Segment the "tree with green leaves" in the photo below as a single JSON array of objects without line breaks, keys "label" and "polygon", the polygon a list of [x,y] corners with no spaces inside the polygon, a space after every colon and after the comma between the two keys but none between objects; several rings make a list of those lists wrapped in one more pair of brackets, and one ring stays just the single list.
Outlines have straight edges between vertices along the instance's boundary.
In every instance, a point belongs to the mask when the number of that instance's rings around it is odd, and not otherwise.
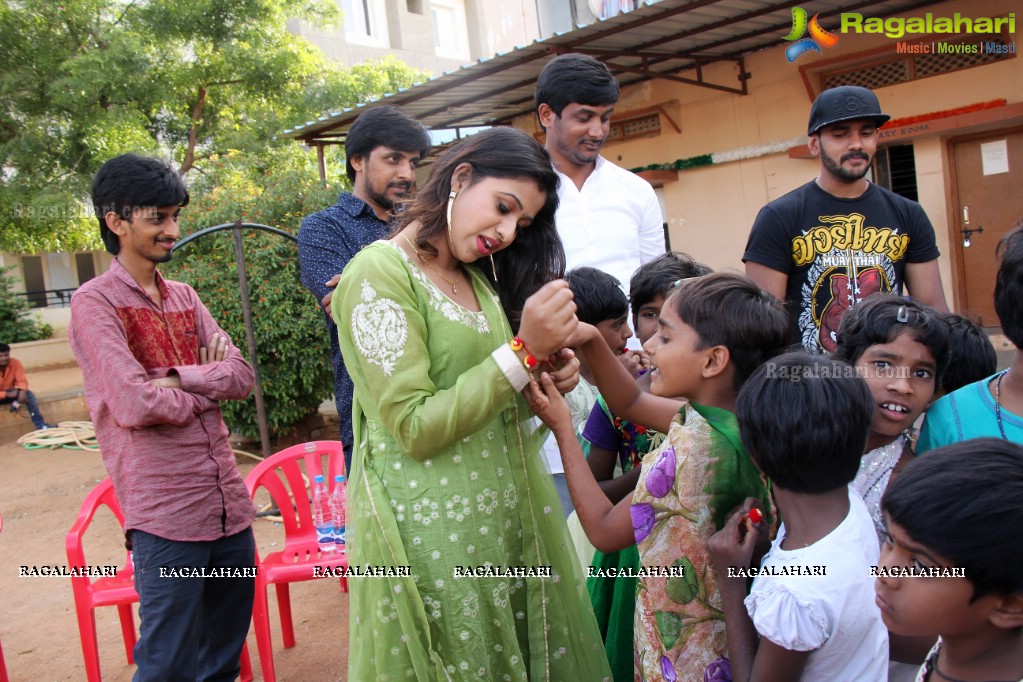
[{"label": "tree with green leaves", "polygon": [[[267,148],[295,142],[275,140],[275,134],[290,125],[411,85],[424,77],[395,59],[348,68],[327,62],[317,48],[287,30],[286,20],[299,17],[326,26],[339,19],[335,4],[327,0],[163,0],[154,3],[137,0],[5,0],[0,7],[0,215],[0,250],[28,253],[98,248],[99,242],[86,201],[92,176],[104,160],[128,150],[174,158],[185,176],[201,175],[208,160],[241,151],[256,174],[263,174]],[[301,166],[314,168],[311,157],[300,162]]]},{"label": "tree with green leaves", "polygon": [[[300,17],[324,26],[338,18],[336,6],[328,0],[60,0],[3,0],[0,17],[0,251],[28,253],[102,248],[88,198],[93,173],[109,158],[128,151],[172,158],[189,184],[191,200],[181,217],[182,236],[216,224],[240,221],[266,224],[295,233],[303,216],[332,204],[347,182],[342,172],[326,187],[318,178],[315,156],[294,141],[276,139],[276,134],[290,126],[409,86],[427,77],[393,58],[346,67],[328,62],[316,48],[286,30],[286,19]],[[302,419],[331,394],[333,384],[328,345],[318,307],[300,283],[295,245],[279,237],[253,233],[244,235],[260,368],[271,431],[281,432]],[[192,285],[233,341],[244,349],[245,339],[230,233],[219,233],[188,244],[162,271]],[[225,418],[234,429],[254,435],[256,420],[253,398],[224,403]],[[344,168],[340,148],[328,149],[331,168]]]}]

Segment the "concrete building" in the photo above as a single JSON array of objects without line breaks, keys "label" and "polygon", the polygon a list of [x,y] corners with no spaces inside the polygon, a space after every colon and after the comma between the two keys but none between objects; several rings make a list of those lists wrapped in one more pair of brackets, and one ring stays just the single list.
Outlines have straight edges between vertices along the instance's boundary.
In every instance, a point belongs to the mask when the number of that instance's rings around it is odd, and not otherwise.
[{"label": "concrete building", "polygon": [[[935,226],[947,299],[954,308],[990,325],[997,325],[990,302],[995,270],[994,244],[1023,216],[1023,63],[1018,61],[1017,5],[1011,0],[866,0],[850,13],[836,0],[806,2],[802,8],[838,40],[787,60],[794,20],[791,2],[765,0],[754,10],[743,0],[692,3],[687,0],[661,0],[632,8],[631,0],[530,1],[462,0],[452,16],[465,17],[466,43],[458,48],[463,58],[448,56],[425,27],[444,5],[432,0],[360,0],[363,14],[386,28],[387,45],[369,45],[347,38],[324,50],[341,59],[363,59],[393,52],[411,62],[414,53],[451,72],[377,102],[397,104],[435,130],[511,123],[543,139],[531,104],[536,75],[553,53],[583,51],[606,61],[624,86],[604,156],[650,180],[661,199],[669,244],[718,269],[742,270],[741,255],[754,217],[763,205],[815,177],[818,163],[807,154],[805,130],[810,104],[820,89],[848,83],[871,86],[894,121],[884,128],[872,179],[920,202]],[[74,289],[89,272],[89,254],[50,254],[25,258],[0,253],[0,263],[17,266],[47,290]],[[361,107],[287,130],[286,135],[311,145],[338,143]],[[96,273],[104,271],[109,258],[100,253],[90,255]],[[311,28],[297,26],[293,29],[318,42]],[[449,69],[482,57],[486,60],[453,71]],[[566,32],[573,20],[591,25]]]},{"label": "concrete building", "polygon": [[329,57],[345,64],[353,64],[391,54],[411,66],[428,71],[435,75],[527,45],[535,40],[570,31],[642,5],[645,0],[336,0],[343,17],[343,26],[334,30],[326,30],[299,20],[289,21],[289,30],[304,37],[317,46]]},{"label": "concrete building", "polygon": [[70,319],[70,295],[82,284],[108,269],[112,256],[105,251],[90,252],[29,254],[0,253],[0,268],[12,268],[3,272],[7,276],[13,278],[15,291],[22,292],[25,296],[34,316],[41,321],[53,326],[56,334],[60,336],[65,333]]},{"label": "concrete building", "polygon": [[337,0],[343,15],[343,25],[335,30],[324,30],[300,20],[291,20],[288,25],[293,33],[303,36],[323,51],[326,56],[347,65],[392,55],[413,67],[439,74],[533,41],[540,36],[536,0]]}]

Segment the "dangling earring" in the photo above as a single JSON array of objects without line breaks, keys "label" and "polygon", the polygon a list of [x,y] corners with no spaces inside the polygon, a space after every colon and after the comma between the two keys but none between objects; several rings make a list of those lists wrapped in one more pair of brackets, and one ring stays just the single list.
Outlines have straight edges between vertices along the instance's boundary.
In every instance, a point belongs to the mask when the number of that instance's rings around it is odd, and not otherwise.
[{"label": "dangling earring", "polygon": [[489,254],[490,261],[491,263],[494,282],[496,285],[498,282],[498,276],[496,270],[496,265],[492,254]]},{"label": "dangling earring", "polygon": [[447,220],[447,227],[449,244],[453,250],[452,229],[452,214],[453,202],[457,194],[453,189],[449,195],[449,200],[447,204],[446,214]]}]

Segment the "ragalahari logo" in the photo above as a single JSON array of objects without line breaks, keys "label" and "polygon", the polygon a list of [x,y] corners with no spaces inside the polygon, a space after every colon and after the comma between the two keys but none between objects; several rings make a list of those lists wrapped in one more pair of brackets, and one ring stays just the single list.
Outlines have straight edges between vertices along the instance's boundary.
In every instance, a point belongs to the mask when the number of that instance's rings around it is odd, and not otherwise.
[{"label": "ragalahari logo", "polygon": [[[783,39],[787,41],[796,41],[786,49],[785,54],[789,63],[793,62],[800,56],[809,51],[815,51],[820,54],[822,47],[829,48],[835,45],[839,40],[838,36],[826,30],[820,25],[818,20],[819,14],[815,14],[811,20],[807,22],[807,13],[802,7],[792,7],[792,26],[790,34]],[[809,31],[809,37],[802,38],[807,31]]]}]

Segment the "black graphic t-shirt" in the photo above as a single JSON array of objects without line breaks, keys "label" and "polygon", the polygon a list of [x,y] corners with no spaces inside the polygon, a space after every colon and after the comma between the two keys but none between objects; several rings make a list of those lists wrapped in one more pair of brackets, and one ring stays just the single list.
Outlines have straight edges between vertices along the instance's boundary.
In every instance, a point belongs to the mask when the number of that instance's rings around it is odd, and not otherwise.
[{"label": "black graphic t-shirt", "polygon": [[919,204],[871,183],[863,195],[853,199],[834,197],[812,181],[763,207],[755,220],[743,258],[787,274],[786,304],[793,316],[799,341],[808,352],[834,351],[839,323],[845,311],[875,291],[902,294],[905,264],[929,262],[939,257],[932,225]]}]

